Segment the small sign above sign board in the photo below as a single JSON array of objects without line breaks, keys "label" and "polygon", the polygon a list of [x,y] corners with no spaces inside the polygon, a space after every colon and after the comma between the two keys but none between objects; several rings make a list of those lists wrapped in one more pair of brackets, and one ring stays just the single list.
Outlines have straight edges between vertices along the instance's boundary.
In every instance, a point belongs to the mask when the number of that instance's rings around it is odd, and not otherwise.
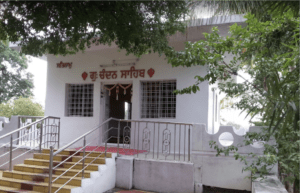
[{"label": "small sign above sign board", "polygon": [[72,62],[70,63],[63,63],[62,61],[59,63],[57,63],[57,68],[68,68],[66,67],[72,68]]},{"label": "small sign above sign board", "polygon": [[[98,72],[96,71],[89,72],[89,74],[87,72],[83,72],[82,75],[83,80],[87,80],[86,79],[88,76],[89,75],[91,80],[94,81],[99,77],[101,79],[117,79],[118,75],[118,71],[106,71],[105,69],[101,69],[103,70]],[[121,74],[121,78],[127,79],[125,78],[136,78],[140,77],[144,78],[145,76],[145,69],[135,69],[135,67],[133,66],[129,69],[131,70],[120,70]],[[154,75],[155,71],[154,69],[150,68],[147,72],[150,78]]]}]

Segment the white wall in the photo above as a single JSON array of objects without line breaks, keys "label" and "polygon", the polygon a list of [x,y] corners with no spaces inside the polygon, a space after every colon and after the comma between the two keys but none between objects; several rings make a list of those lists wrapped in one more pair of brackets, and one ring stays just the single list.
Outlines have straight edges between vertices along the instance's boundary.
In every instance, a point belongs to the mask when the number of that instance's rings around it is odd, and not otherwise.
[{"label": "white wall", "polygon": [[173,192],[176,193],[190,193],[194,192],[194,172],[193,163],[176,162],[172,161],[152,160],[134,159],[133,170],[133,187],[136,189],[165,193]]},{"label": "white wall", "polygon": [[[88,51],[84,53],[78,53],[74,55],[64,57],[58,56],[48,55],[47,86],[47,91],[45,113],[46,116],[51,115],[61,117],[61,145],[71,141],[98,125],[102,120],[104,115],[103,108],[104,102],[100,98],[100,90],[101,84],[128,83],[133,83],[132,110],[132,119],[140,119],[140,103],[141,99],[140,92],[140,81],[145,80],[167,80],[176,79],[178,90],[192,85],[195,81],[194,76],[199,74],[203,76],[206,72],[205,67],[197,66],[188,68],[184,67],[178,67],[174,68],[166,61],[164,56],[159,57],[158,54],[151,54],[143,55],[136,64],[135,68],[148,70],[150,68],[155,69],[155,73],[151,79],[146,72],[144,78],[133,78],[121,79],[120,70],[129,70],[130,66],[107,67],[106,70],[118,70],[118,79],[102,80],[98,78],[95,82],[92,82],[89,77],[84,81],[81,76],[83,72],[97,71],[101,71],[100,64],[111,64],[113,60],[132,59],[137,57],[131,56],[126,56],[124,51],[119,52],[117,48],[108,48],[106,49]],[[177,95],[176,118],[170,119],[145,119],[143,120],[182,122],[193,123],[207,123],[208,99],[208,84],[203,82],[200,86],[201,91],[195,94]],[[65,104],[66,84],[70,83],[75,84],[88,83],[94,83],[94,117],[65,117]],[[72,62],[72,68],[57,68],[55,64],[61,61],[66,62]]]},{"label": "white wall", "polygon": [[[214,140],[220,148],[225,147],[222,142],[230,141],[230,138],[219,137],[224,133],[231,133],[228,135],[232,135],[232,145],[237,146],[240,144],[243,144],[244,136],[241,134],[231,126],[221,126],[217,133],[213,134],[210,134],[205,131],[206,129],[204,124],[193,125],[192,134],[192,147],[191,160],[194,164],[196,192],[200,189],[202,185],[224,188],[229,189],[246,190],[251,191],[251,181],[250,177],[251,173],[250,171],[243,171],[243,168],[247,166],[239,160],[235,160],[234,153],[230,153],[227,157],[222,154],[220,156],[216,156],[217,153],[215,149],[210,147],[209,142]],[[249,146],[243,146],[239,147],[238,152],[242,155],[246,156],[249,164],[254,160],[251,156],[246,155],[252,152],[259,155],[263,155],[264,148],[260,147],[257,143]],[[250,132],[260,132],[262,131],[260,127],[250,127]],[[272,169],[271,173],[277,173],[278,169],[276,164]],[[267,143],[272,146],[276,141],[272,140]]]}]

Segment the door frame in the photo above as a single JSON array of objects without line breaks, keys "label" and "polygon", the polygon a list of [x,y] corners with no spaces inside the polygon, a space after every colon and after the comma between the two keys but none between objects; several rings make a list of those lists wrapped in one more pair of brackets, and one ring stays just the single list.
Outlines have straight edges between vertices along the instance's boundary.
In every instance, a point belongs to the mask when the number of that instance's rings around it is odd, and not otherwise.
[{"label": "door frame", "polygon": [[[119,81],[113,80],[115,81],[104,81],[100,83],[100,117],[99,115],[100,120],[100,124],[104,122],[105,121],[106,105],[106,98],[104,97],[110,97],[106,93],[107,90],[105,89],[104,88],[105,85],[124,84],[132,84],[132,96],[133,94],[133,81],[131,80],[125,80]],[[104,142],[103,140],[107,140],[102,137],[103,133],[101,135],[101,143],[103,146]],[[110,146],[117,146],[117,144],[115,143],[106,143]],[[131,106],[131,120],[132,118],[133,113],[132,108],[132,104]],[[133,141],[130,141],[130,145],[131,147],[131,142]],[[133,103],[132,100],[131,103]],[[109,116],[108,118],[110,118]],[[131,133],[132,135],[132,132]]]}]

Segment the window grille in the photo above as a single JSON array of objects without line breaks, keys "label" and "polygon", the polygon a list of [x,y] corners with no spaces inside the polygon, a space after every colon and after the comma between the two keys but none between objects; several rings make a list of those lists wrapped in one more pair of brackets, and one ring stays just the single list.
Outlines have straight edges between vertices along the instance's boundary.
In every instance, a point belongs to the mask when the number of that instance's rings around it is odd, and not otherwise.
[{"label": "window grille", "polygon": [[92,117],[93,115],[93,95],[94,85],[92,84],[69,84],[67,85],[67,89],[68,95],[67,93],[68,98],[67,105],[67,116],[82,117]]},{"label": "window grille", "polygon": [[176,116],[176,95],[172,92],[177,89],[176,88],[176,80],[171,80],[173,81],[153,81],[141,82],[142,92],[141,118],[175,118]]}]

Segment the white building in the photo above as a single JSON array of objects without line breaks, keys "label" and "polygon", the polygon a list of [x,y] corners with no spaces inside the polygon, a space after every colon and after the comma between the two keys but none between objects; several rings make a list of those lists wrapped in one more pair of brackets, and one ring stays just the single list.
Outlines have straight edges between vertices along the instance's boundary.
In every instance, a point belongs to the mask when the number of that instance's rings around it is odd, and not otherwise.
[{"label": "white building", "polygon": [[[103,192],[114,187],[130,188],[159,192],[203,192],[203,186],[209,186],[241,190],[251,190],[252,181],[247,177],[252,173],[248,171],[242,173],[244,165],[232,155],[215,157],[216,150],[211,148],[209,142],[214,141],[220,146],[238,145],[244,141],[243,132],[237,131],[231,126],[224,126],[219,129],[220,121],[219,106],[220,98],[217,87],[204,82],[199,85],[200,89],[196,94],[174,95],[173,90],[178,89],[183,89],[195,83],[194,76],[199,75],[204,76],[207,72],[206,66],[180,67],[172,67],[163,56],[154,53],[144,55],[138,59],[132,55],[126,56],[125,51],[120,51],[116,45],[109,46],[101,45],[89,48],[83,53],[67,56],[60,56],[48,55],[47,86],[45,116],[56,116],[39,121],[40,127],[33,126],[34,133],[26,127],[20,132],[14,134],[22,139],[30,132],[35,136],[39,136],[41,140],[34,141],[33,146],[39,141],[39,148],[53,146],[66,150],[71,157],[76,154],[73,149],[66,149],[74,146],[79,151],[86,146],[86,151],[103,151],[103,147],[94,147],[93,137],[100,146],[108,139],[111,146],[115,146],[117,141],[115,137],[120,136],[121,148],[110,147],[109,153],[117,149],[118,154],[135,155],[130,157],[126,156],[119,156],[106,159],[106,165],[100,166],[90,179],[82,179],[81,187],[76,188],[82,192]],[[183,50],[185,41],[196,41],[204,38],[203,32],[210,32],[213,26],[218,26],[221,35],[226,36],[231,23],[244,23],[242,16],[231,16],[231,18],[216,18],[204,20],[200,23],[196,21],[188,28],[185,34],[179,33],[169,38],[169,44],[177,50]],[[239,147],[239,153],[246,154],[251,152],[263,155],[262,141],[255,145]],[[9,123],[4,123],[6,135],[12,129],[20,127],[20,117],[13,117]],[[109,127],[101,126],[110,116],[121,120],[108,122]],[[28,137],[22,142],[31,144],[32,138]],[[12,135],[8,135],[9,139],[5,143],[14,141]],[[232,56],[226,54],[226,60],[230,60]],[[261,129],[254,127],[250,131],[258,131]],[[110,128],[119,128],[120,133]],[[28,124],[34,122],[32,116]],[[61,147],[71,141],[70,145]],[[277,172],[277,166],[272,170]],[[64,154],[62,159],[67,160]],[[48,153],[47,149],[42,153]],[[26,121],[22,124],[27,125]]]},{"label": "white building", "polygon": [[[156,53],[148,54],[142,56],[138,59],[132,55],[126,56],[125,51],[120,51],[116,45],[109,46],[105,45],[90,47],[84,53],[80,52],[74,55],[65,56],[60,56],[48,55],[47,84],[45,115],[49,115],[61,117],[61,145],[65,144],[84,134],[110,117],[125,119],[178,122],[191,123],[203,123],[207,125],[208,132],[219,129],[219,103],[220,99],[215,85],[210,85],[206,82],[199,84],[200,91],[195,94],[175,95],[172,92],[176,89],[183,89],[195,83],[194,77],[197,75],[205,76],[206,72],[206,67],[200,66],[188,67],[173,67],[168,63],[164,55],[160,56]],[[210,32],[212,27],[218,25],[221,34],[226,35],[231,24],[244,21],[240,15],[233,18],[225,20],[218,18],[210,22],[211,24],[207,26],[205,20],[199,24],[195,24],[190,26],[185,34],[178,33],[170,38],[170,45],[179,50],[183,50],[185,41],[196,41],[204,38],[203,32]],[[107,137],[114,134],[112,130]],[[113,139],[109,142],[114,143]]]}]

